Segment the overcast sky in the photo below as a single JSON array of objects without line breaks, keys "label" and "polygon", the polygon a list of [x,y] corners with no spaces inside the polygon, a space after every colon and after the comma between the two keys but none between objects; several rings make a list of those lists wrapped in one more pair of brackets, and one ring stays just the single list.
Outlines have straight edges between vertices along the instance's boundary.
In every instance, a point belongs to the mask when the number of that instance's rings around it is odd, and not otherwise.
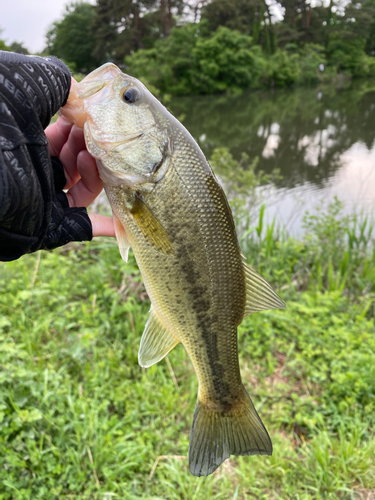
[{"label": "overcast sky", "polygon": [[31,54],[42,50],[45,45],[45,35],[52,22],[62,17],[66,4],[71,3],[71,0],[0,0],[0,27],[3,31],[0,37],[8,43],[15,41],[22,42],[28,49]]}]

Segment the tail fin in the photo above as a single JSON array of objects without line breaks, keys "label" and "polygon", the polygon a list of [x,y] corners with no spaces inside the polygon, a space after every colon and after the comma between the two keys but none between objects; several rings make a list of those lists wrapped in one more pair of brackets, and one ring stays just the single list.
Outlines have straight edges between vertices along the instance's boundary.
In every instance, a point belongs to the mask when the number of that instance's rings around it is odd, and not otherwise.
[{"label": "tail fin", "polygon": [[189,465],[191,474],[195,476],[206,476],[212,473],[231,455],[272,455],[272,445],[269,435],[256,411],[250,397],[245,393],[246,401],[240,412],[222,413],[207,410],[201,402],[197,400],[191,432],[189,450]]}]

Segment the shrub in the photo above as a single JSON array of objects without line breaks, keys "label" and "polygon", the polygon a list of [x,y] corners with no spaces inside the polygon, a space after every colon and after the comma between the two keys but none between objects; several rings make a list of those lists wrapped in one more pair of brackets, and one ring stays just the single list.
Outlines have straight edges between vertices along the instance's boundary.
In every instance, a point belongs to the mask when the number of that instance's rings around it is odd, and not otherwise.
[{"label": "shrub", "polygon": [[231,91],[258,86],[258,82],[264,66],[264,61],[261,48],[253,45],[252,38],[221,26],[210,37],[206,32],[205,23],[198,25],[190,24],[184,27],[173,29],[170,37],[157,41],[153,49],[141,50],[125,59],[129,72],[140,78],[144,78],[162,91],[174,94],[209,94],[222,92],[227,90]]},{"label": "shrub", "polygon": [[299,52],[300,56],[299,63],[300,72],[299,81],[302,83],[314,83],[320,81],[319,74],[319,65],[323,63],[325,68],[327,62],[325,52],[325,48],[318,44],[309,43],[304,45]]},{"label": "shrub", "polygon": [[327,48],[328,61],[330,65],[336,66],[337,70],[347,72],[354,77],[361,77],[375,75],[375,59],[366,55],[365,50],[366,40],[360,37],[352,38],[343,38],[338,32],[331,35]]},{"label": "shrub", "polygon": [[289,55],[287,51],[283,50],[279,50],[269,58],[263,77],[264,82],[274,86],[279,86],[281,87],[291,85],[297,82],[300,74],[299,59],[299,55],[296,53]]},{"label": "shrub", "polygon": [[204,25],[191,23],[183,27],[173,29],[169,37],[157,41],[153,49],[140,50],[124,59],[127,66],[127,71],[139,78],[143,78],[163,92],[169,92],[176,95],[189,94],[193,93],[191,77],[190,72],[193,65],[192,53],[197,41],[198,35],[202,35],[202,30],[204,30]]},{"label": "shrub", "polygon": [[209,39],[198,39],[193,52],[194,67],[193,71],[195,87],[199,93],[215,93],[227,90],[235,90],[247,88],[254,88],[258,86],[258,82],[264,66],[264,60],[260,46],[253,46],[253,41],[251,37],[242,34],[237,31],[233,31],[225,27],[219,27]]}]

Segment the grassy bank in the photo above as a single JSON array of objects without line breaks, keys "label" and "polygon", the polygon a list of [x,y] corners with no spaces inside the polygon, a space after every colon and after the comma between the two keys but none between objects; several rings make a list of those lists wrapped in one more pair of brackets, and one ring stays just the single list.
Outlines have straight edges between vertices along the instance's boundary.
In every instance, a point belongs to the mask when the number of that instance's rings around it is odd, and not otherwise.
[{"label": "grassy bank", "polygon": [[245,384],[273,440],[273,457],[234,457],[207,479],[189,476],[186,459],[190,428],[196,399],[197,383],[190,360],[181,345],[176,347],[164,361],[144,371],[137,364],[137,350],[150,305],[133,258],[126,264],[121,261],[116,243],[106,240],[74,245],[52,252],[27,256],[15,262],[0,265],[0,499],[207,499],[286,499],[370,498],[375,487],[375,438],[373,434],[375,401],[375,328],[374,324],[375,256],[369,221],[362,217],[342,218],[338,204],[306,221],[306,236],[298,242],[280,234],[273,228],[264,228],[261,216],[256,227],[243,236],[242,245],[251,265],[271,281],[287,304],[287,310],[258,313],[245,319],[239,330],[240,364]]}]

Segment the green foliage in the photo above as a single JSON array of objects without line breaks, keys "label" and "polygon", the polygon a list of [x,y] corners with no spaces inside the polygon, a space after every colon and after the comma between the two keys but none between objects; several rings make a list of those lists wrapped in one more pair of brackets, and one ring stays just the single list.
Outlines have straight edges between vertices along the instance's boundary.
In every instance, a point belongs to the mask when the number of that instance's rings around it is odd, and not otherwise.
[{"label": "green foliage", "polygon": [[5,43],[5,41],[0,39],[0,50],[6,51],[10,51],[10,47]]},{"label": "green foliage", "polygon": [[213,0],[202,7],[201,19],[207,21],[209,30],[213,32],[221,26],[224,26],[230,29],[239,31],[244,34],[251,36],[256,44],[260,42],[262,46],[273,52],[274,48],[274,37],[270,11],[268,6],[264,0]]},{"label": "green foliage", "polygon": [[345,38],[336,33],[331,36],[327,48],[327,53],[330,64],[335,66],[339,70],[347,71],[348,72],[355,77],[371,76],[375,75],[375,57],[369,57],[365,52],[366,40],[361,37],[349,38],[345,37]]},{"label": "green foliage", "polygon": [[138,77],[143,77],[163,91],[175,94],[207,94],[225,91],[234,92],[244,88],[255,87],[262,71],[263,63],[260,46],[253,46],[251,37],[232,31],[222,26],[210,36],[204,36],[206,28],[204,23],[200,25],[190,24],[183,28],[174,29],[168,38],[157,41],[153,49],[139,51],[126,58],[129,72]]},{"label": "green foliage", "polygon": [[284,87],[296,84],[308,84],[321,82],[324,78],[319,69],[320,64],[326,66],[327,62],[324,46],[312,43],[307,43],[300,47],[296,44],[287,44],[284,50],[279,50],[268,59],[263,76],[263,81],[269,85],[280,87]]},{"label": "green foliage", "polygon": [[[332,35],[327,50],[321,45],[310,42],[302,45],[290,44],[269,56],[264,53],[259,45],[255,45],[251,37],[221,26],[213,33],[208,30],[206,21],[199,24],[189,23],[185,27],[175,28],[168,38],[158,40],[152,49],[140,50],[126,57],[127,71],[137,77],[144,79],[163,92],[176,95],[201,94],[236,93],[244,89],[251,89],[264,87],[285,87],[297,84],[307,84],[331,81],[337,72],[343,70],[350,76],[357,77],[375,74],[375,59],[365,54],[365,40],[349,38],[346,43],[340,35]],[[318,69],[321,64],[325,67],[323,73]]]},{"label": "green foliage", "polygon": [[[5,41],[6,40],[4,40],[0,38],[0,50],[6,51],[10,51],[10,48]],[[0,35],[1,35],[3,31],[0,27]]]},{"label": "green foliage", "polygon": [[[315,215],[306,214],[304,218],[304,225],[306,232],[303,240],[297,241],[291,238],[281,237],[273,225],[266,228],[265,235],[263,229],[257,232],[255,227],[249,227],[243,239],[243,249],[252,262],[257,261],[259,265],[259,272],[265,275],[270,282],[278,281],[280,287],[285,286],[289,291],[309,289],[316,292],[337,291],[353,299],[359,294],[368,294],[366,305],[374,313],[375,274],[374,221],[363,215],[344,216],[342,203],[337,200],[326,208],[322,205]],[[280,267],[281,271],[273,272],[274,267]]]},{"label": "green foliage", "polygon": [[118,64],[122,63],[125,56],[130,54],[134,51],[144,48],[152,48],[156,40],[167,37],[176,23],[176,17],[181,15],[185,5],[182,0],[170,0],[166,1],[150,0],[97,0],[96,5],[97,16],[94,26],[94,33],[95,45],[94,54],[100,60],[105,62],[109,59]]},{"label": "green foliage", "polygon": [[14,41],[14,42],[11,43],[9,47],[9,50],[13,52],[27,55],[29,54],[28,50],[22,43]]},{"label": "green foliage", "polygon": [[274,169],[271,174],[267,174],[260,170],[256,170],[259,160],[256,156],[251,163],[248,155],[243,151],[240,161],[236,161],[233,157],[228,148],[215,148],[210,158],[209,163],[217,176],[225,187],[225,191],[238,224],[238,226],[242,226],[242,221],[247,219],[250,210],[253,214],[264,199],[258,188],[266,184],[272,185],[278,180],[280,180],[280,174],[278,169]]},{"label": "green foliage", "polygon": [[[251,265],[269,279],[287,303],[287,310],[257,313],[245,319],[239,329],[240,364],[244,382],[273,439],[274,451],[273,457],[237,457],[225,462],[218,472],[207,478],[195,478],[189,474],[186,460],[190,427],[196,398],[197,382],[192,365],[184,349],[179,345],[168,356],[170,365],[163,361],[144,371],[136,363],[139,343],[150,305],[133,258],[126,264],[122,262],[116,244],[104,240],[26,256],[15,262],[1,264],[0,337],[0,499],[5,500],[79,498],[197,499],[296,498],[312,499],[354,498],[359,488],[364,496],[375,488],[374,390],[375,368],[374,279],[375,259],[369,222],[360,217],[352,220],[342,218],[340,205],[336,204],[314,216],[306,216],[306,237],[300,241],[281,237],[262,222],[263,210],[258,224],[242,243]],[[217,168],[221,162],[222,170],[236,168],[226,151],[216,151],[214,157]],[[335,281],[346,255],[353,270],[347,272],[345,283]],[[239,179],[253,175],[244,162]]]},{"label": "green foliage", "polygon": [[[96,5],[82,2],[70,4],[63,19],[54,23],[47,35],[47,52],[58,56],[68,62],[73,71],[88,71],[109,60],[121,65],[124,61],[128,72],[147,81],[164,94],[189,95],[226,93],[237,93],[243,90],[265,87],[277,87],[335,81],[337,73],[344,72],[345,78],[375,75],[375,45],[374,0],[351,1],[344,6],[332,3],[315,5],[287,0],[280,2],[285,9],[285,18],[278,23],[271,22],[272,16],[269,6],[264,0],[211,0],[207,2],[197,2],[194,8],[194,19],[200,18],[200,22],[187,22],[184,16],[184,2],[180,0],[97,0]],[[321,64],[325,67],[324,73],[318,70]]]},{"label": "green foliage", "polygon": [[325,52],[325,48],[319,44],[310,43],[303,45],[299,52],[300,59],[299,64],[300,75],[299,76],[299,81],[306,84],[311,83],[316,83],[320,81],[322,77],[319,72],[319,67],[322,63],[326,67],[327,62]]},{"label": "green foliage", "polygon": [[[28,50],[27,49],[22,43],[15,41],[13,41],[9,46],[4,40],[0,39],[0,50],[7,51],[11,51],[17,53],[25,54],[29,54]],[[0,27],[0,36],[3,30]]]},{"label": "green foliage", "polygon": [[139,78],[143,78],[163,92],[169,92],[175,94],[186,94],[193,93],[193,84],[190,73],[193,63],[192,54],[198,35],[201,30],[200,25],[196,25],[192,23],[184,27],[173,29],[171,34],[168,38],[157,41],[152,49],[141,50],[127,57],[125,60],[128,72]]},{"label": "green foliage", "polygon": [[365,39],[366,51],[368,55],[375,56],[374,34],[375,36],[375,4],[374,0],[351,0],[345,7],[343,18],[341,19],[339,36],[345,41],[348,37]]},{"label": "green foliage", "polygon": [[[288,312],[284,315],[278,314],[268,320],[259,316],[259,322],[253,319],[245,320],[240,329],[242,335],[246,337],[242,353],[250,356],[254,363],[264,367],[272,377],[280,363],[275,356],[268,353],[283,353],[283,376],[288,379],[287,384],[280,382],[280,389],[274,397],[279,411],[269,416],[276,419],[279,425],[291,425],[291,415],[295,419],[292,425],[301,427],[300,433],[309,438],[319,429],[326,429],[333,433],[337,432],[342,424],[350,425],[354,420],[365,421],[372,427],[374,423],[374,382],[374,318],[366,318],[366,301],[361,299],[354,307],[352,302],[339,291],[314,294],[303,293],[298,295],[298,301],[287,301]],[[287,397],[290,386],[294,386],[295,396]],[[310,387],[311,394],[302,394],[307,387]],[[296,399],[299,392],[301,399]]]},{"label": "green foliage", "polygon": [[99,61],[93,55],[95,43],[93,36],[93,24],[95,20],[96,14],[94,6],[89,3],[84,2],[70,3],[66,8],[66,12],[62,20],[54,23],[47,34],[47,53],[58,57],[66,61],[73,70],[80,72],[88,72],[92,70],[97,66]]},{"label": "green foliage", "polygon": [[233,191],[236,195],[247,194],[254,191],[261,184],[269,182],[270,177],[262,172],[256,174],[255,170],[259,159],[256,157],[250,164],[248,155],[244,152],[239,163],[233,157],[228,148],[215,148],[210,158],[209,162],[215,173],[224,179],[225,184],[229,187],[229,191]]},{"label": "green foliage", "polygon": [[300,73],[299,62],[299,58],[298,54],[293,54],[289,55],[285,50],[279,50],[270,57],[265,73],[264,78],[273,86],[278,86],[282,87],[294,84],[298,80]]},{"label": "green foliage", "polygon": [[194,72],[192,78],[196,86],[198,93],[217,93],[223,91],[228,91],[233,92],[245,88],[253,88],[257,86],[262,70],[263,62],[261,50],[259,46],[253,46],[252,38],[224,27],[219,27],[211,37],[206,39],[198,39],[193,52],[193,59],[195,63]]}]

